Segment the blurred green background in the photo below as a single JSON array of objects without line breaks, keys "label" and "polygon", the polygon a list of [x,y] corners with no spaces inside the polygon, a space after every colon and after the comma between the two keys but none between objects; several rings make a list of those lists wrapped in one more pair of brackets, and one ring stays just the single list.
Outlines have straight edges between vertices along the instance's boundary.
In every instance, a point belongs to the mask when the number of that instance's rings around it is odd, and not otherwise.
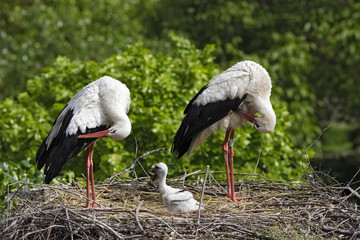
[{"label": "blurred green background", "polygon": [[[54,120],[65,104],[86,84],[104,75],[109,75],[125,83],[131,90],[132,102],[129,115],[133,126],[132,135],[119,143],[107,139],[98,141],[95,147],[95,180],[103,180],[130,165],[134,158],[137,140],[139,155],[160,147],[171,147],[173,137],[183,117],[183,111],[194,94],[213,77],[240,61],[248,59],[261,63],[268,71],[273,81],[272,101],[277,117],[277,126],[272,134],[260,134],[251,128],[236,130],[235,161],[236,171],[253,173],[261,150],[257,173],[276,179],[302,178],[303,172],[311,172],[308,163],[316,170],[321,170],[342,183],[350,182],[353,187],[359,186],[360,176],[354,176],[360,165],[360,127],[358,119],[360,115],[360,70],[357,66],[360,62],[360,1],[299,1],[277,0],[269,1],[157,0],[1,0],[0,5],[0,159],[0,189],[3,193],[8,185],[16,180],[28,182],[43,183],[42,171],[36,170],[35,157],[38,146],[48,133]],[[224,133],[220,132],[211,137],[190,158],[177,161],[168,150],[154,154],[142,160],[145,169],[160,161],[173,165],[171,175],[181,175],[186,169],[203,171],[208,163],[212,170],[224,170],[221,149]],[[83,153],[66,163],[59,179],[68,181],[83,174]]]}]

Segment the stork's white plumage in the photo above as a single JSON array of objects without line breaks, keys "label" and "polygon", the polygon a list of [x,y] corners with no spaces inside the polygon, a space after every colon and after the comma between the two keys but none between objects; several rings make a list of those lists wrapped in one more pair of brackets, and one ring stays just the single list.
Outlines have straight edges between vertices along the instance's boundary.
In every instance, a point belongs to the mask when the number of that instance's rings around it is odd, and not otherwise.
[{"label": "stork's white plumage", "polygon": [[186,213],[191,211],[198,210],[199,206],[198,201],[193,198],[193,194],[191,192],[176,188],[171,187],[166,184],[166,178],[168,171],[168,166],[164,163],[159,163],[149,171],[154,172],[157,176],[158,189],[164,204],[170,212],[175,213]]},{"label": "stork's white plumage", "polygon": [[[174,138],[173,143],[172,150],[180,159],[187,151],[187,157],[209,136],[214,132],[221,129],[227,132],[223,145],[223,151],[227,174],[228,192],[228,196],[231,200],[236,201],[235,196],[233,177],[233,147],[234,129],[243,125],[248,121],[252,122],[258,131],[264,133],[270,132],[274,130],[276,123],[276,117],[270,101],[271,87],[271,80],[266,70],[260,65],[252,61],[243,61],[236,64],[224,72],[212,79],[209,84],[203,87],[188,104],[184,112],[185,116]],[[262,117],[253,116],[258,112]]]},{"label": "stork's white plumage", "polygon": [[[93,166],[92,157],[94,144],[97,138],[108,137],[117,140],[121,140],[127,137],[131,131],[131,124],[127,114],[129,110],[130,102],[130,92],[126,85],[108,76],[104,76],[86,86],[73,97],[59,114],[54,123],[50,132],[39,148],[36,156],[37,166],[39,170],[45,165],[44,173],[45,177],[45,183],[50,183],[51,180],[57,176],[65,162],[80,152],[87,147],[87,153],[85,161],[87,188],[87,198],[90,198],[89,187],[89,179],[91,177],[93,197],[93,201],[96,201],[93,173]],[[85,207],[90,207],[90,203],[88,199]],[[94,203],[92,207],[97,207]]]}]

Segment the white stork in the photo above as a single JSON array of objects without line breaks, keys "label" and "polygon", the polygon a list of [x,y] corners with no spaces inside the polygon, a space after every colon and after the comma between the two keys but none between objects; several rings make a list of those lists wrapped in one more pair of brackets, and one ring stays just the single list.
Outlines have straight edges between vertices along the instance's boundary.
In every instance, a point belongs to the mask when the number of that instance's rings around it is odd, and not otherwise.
[{"label": "white stork", "polygon": [[[227,195],[232,201],[237,202],[234,189],[233,168],[233,158],[234,128],[246,125],[247,120],[252,122],[258,131],[264,133],[270,132],[274,130],[276,123],[276,117],[270,101],[271,87],[271,80],[266,70],[260,65],[252,61],[243,61],[236,64],[224,72],[212,79],[209,84],[203,87],[188,104],[184,112],[185,116],[173,140],[172,151],[180,158],[187,152],[186,158],[209,136],[214,132],[220,129],[226,131],[225,139],[222,147],[225,161],[227,180]],[[262,117],[253,116],[258,112]]]},{"label": "white stork", "polygon": [[115,140],[121,140],[127,137],[131,131],[131,124],[127,114],[129,110],[130,101],[130,92],[126,85],[108,76],[105,76],[87,85],[72,98],[59,114],[54,123],[50,132],[40,146],[36,155],[37,168],[40,170],[45,164],[44,174],[45,176],[45,183],[49,184],[51,180],[57,176],[65,162],[80,152],[87,147],[87,151],[85,160],[87,200],[86,207],[90,208],[90,199],[89,179],[91,179],[92,189],[92,198],[93,202],[92,207],[96,207],[95,202],[96,201],[92,157],[94,144],[97,138],[108,137]]},{"label": "white stork", "polygon": [[192,193],[183,189],[174,188],[167,185],[166,182],[166,178],[168,171],[168,166],[164,163],[158,163],[155,167],[149,170],[151,172],[157,175],[158,190],[159,190],[162,199],[164,204],[170,212],[175,213],[186,213],[191,211],[198,210],[199,206],[198,201],[194,199]]}]

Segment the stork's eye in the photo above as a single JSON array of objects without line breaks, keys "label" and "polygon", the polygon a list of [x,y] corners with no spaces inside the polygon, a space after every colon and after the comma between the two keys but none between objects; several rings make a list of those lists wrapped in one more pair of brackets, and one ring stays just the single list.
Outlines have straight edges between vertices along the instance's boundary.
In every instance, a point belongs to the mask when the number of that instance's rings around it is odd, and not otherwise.
[{"label": "stork's eye", "polygon": [[111,130],[110,133],[114,134],[116,131],[117,130]]}]

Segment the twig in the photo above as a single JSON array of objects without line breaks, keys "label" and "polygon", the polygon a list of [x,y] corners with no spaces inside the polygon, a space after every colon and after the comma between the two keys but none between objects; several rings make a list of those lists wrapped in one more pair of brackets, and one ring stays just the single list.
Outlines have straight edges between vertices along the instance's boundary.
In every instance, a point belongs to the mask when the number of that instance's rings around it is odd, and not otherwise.
[{"label": "twig", "polygon": [[[137,159],[138,151],[138,145],[137,140],[138,139],[134,138],[135,142],[135,148],[134,159]],[[137,175],[135,169],[135,164],[133,170],[132,168],[133,173],[132,173],[135,179],[137,179]]]},{"label": "twig", "polygon": [[215,182],[222,190],[224,192],[226,192],[226,189],[221,185],[220,184],[212,175],[209,171],[209,175]]},{"label": "twig", "polygon": [[356,196],[359,200],[360,198],[359,192],[358,194],[357,192],[360,188],[359,186],[356,190],[352,189],[349,185],[347,185],[347,189],[352,193],[350,194],[346,197],[347,198],[343,200],[345,200],[352,196]]},{"label": "twig", "polygon": [[79,214],[73,213],[76,214],[78,216],[83,219],[91,222],[92,221],[96,223],[100,226],[101,226],[106,229],[110,231],[112,233],[119,239],[123,239],[123,237],[116,231],[112,228],[110,227],[106,224],[94,218],[92,219],[88,219],[88,218],[83,216]]},{"label": "twig", "polygon": [[349,182],[348,185],[350,185],[358,174],[360,173],[360,169],[359,167],[358,171],[357,171]]},{"label": "twig", "polygon": [[256,174],[256,171],[260,160],[262,149],[263,143],[263,139],[261,134],[261,143],[258,156],[257,162],[254,169],[254,174]]},{"label": "twig", "polygon": [[[12,204],[12,200],[20,190],[25,184],[22,183],[20,187],[13,193],[9,200],[7,200],[7,211],[8,209],[7,215],[9,216],[10,211],[11,213]],[[16,182],[12,184],[9,184],[7,187],[7,195],[10,195],[10,185],[14,185],[19,183],[21,182]],[[1,213],[2,215],[3,213],[5,209],[6,208],[4,208]]]},{"label": "twig", "polygon": [[27,239],[28,236],[36,233],[48,230],[54,228],[64,228],[64,226],[60,225],[52,225],[46,228],[41,229],[31,232],[29,232],[20,238],[21,239]]},{"label": "twig", "polygon": [[184,188],[186,176],[188,171],[189,171],[189,169],[185,169],[187,170],[185,171],[182,183],[182,188]]},{"label": "twig", "polygon": [[209,165],[207,165],[205,175],[204,181],[203,183],[201,196],[199,205],[198,212],[197,221],[196,223],[199,227],[200,219],[200,212],[202,207],[202,203],[205,189],[206,182],[208,174],[209,169]]},{"label": "twig", "polygon": [[54,189],[65,192],[72,194],[84,199],[89,200],[94,203],[101,207],[102,208],[103,208],[105,207],[101,204],[93,200],[82,195],[75,192],[72,192],[72,191],[60,188],[49,185],[35,184],[27,183],[23,183],[26,185],[42,187],[53,189]]},{"label": "twig", "polygon": [[324,225],[323,227],[322,225],[323,230],[329,232],[334,232],[350,236],[355,235],[359,235],[360,237],[360,232],[352,231],[341,229],[334,228],[329,226]]},{"label": "twig", "polygon": [[[112,180],[119,176],[124,174],[134,169],[137,162],[141,159],[148,156],[149,155],[153,153],[158,152],[160,151],[170,149],[167,147],[163,147],[165,148],[159,148],[148,152],[140,156],[134,160],[130,167],[118,173],[117,173],[106,180],[105,183],[113,182],[112,181]],[[145,169],[144,171],[146,172]]]},{"label": "twig", "polygon": [[70,220],[68,210],[69,209],[65,208],[66,218],[67,216],[68,223],[70,234],[71,240],[75,239],[73,237],[73,232],[72,227],[70,223]]},{"label": "twig", "polygon": [[[144,168],[140,161],[137,162],[138,164],[141,168],[145,174],[148,178],[149,179],[151,180],[151,178],[147,172]],[[135,176],[136,176],[135,167],[133,170]],[[137,179],[137,178],[138,177],[134,178]]]},{"label": "twig", "polygon": [[307,151],[307,150],[311,148],[320,138],[328,128],[330,128],[331,125],[328,125],[327,127],[323,129],[316,139],[305,149],[305,153],[308,158]]},{"label": "twig", "polygon": [[135,219],[137,224],[141,231],[145,231],[144,230],[140,222],[138,217],[139,211],[140,208],[143,202],[143,199],[138,205],[135,212]]},{"label": "twig", "polygon": [[[51,226],[52,225],[53,225],[58,217],[60,213],[61,212],[57,212],[54,218],[53,219]],[[51,239],[50,238],[50,236],[52,229],[53,228],[49,228],[47,236],[47,240]]]},{"label": "twig", "polygon": [[134,158],[136,159],[137,158],[138,150],[138,143],[136,138],[134,138],[135,144],[135,149]]},{"label": "twig", "polygon": [[170,224],[160,218],[154,216],[154,218],[162,222],[168,227],[177,235],[182,239],[183,239],[185,238],[181,235],[172,227],[171,226]]},{"label": "twig", "polygon": [[[272,181],[272,180],[266,177],[259,174],[245,173],[238,173],[234,172],[234,175],[247,176],[253,176],[262,178],[268,181]],[[202,175],[206,173],[201,171],[197,170],[199,171],[196,171],[192,173],[187,174],[186,176],[182,176],[181,179],[184,177],[186,178],[191,176],[198,175]],[[224,174],[227,172],[223,171],[209,171],[209,173],[214,174]]]},{"label": "twig", "polygon": [[7,176],[8,177],[16,182],[18,181],[18,180],[6,173],[0,169],[0,172]]}]

